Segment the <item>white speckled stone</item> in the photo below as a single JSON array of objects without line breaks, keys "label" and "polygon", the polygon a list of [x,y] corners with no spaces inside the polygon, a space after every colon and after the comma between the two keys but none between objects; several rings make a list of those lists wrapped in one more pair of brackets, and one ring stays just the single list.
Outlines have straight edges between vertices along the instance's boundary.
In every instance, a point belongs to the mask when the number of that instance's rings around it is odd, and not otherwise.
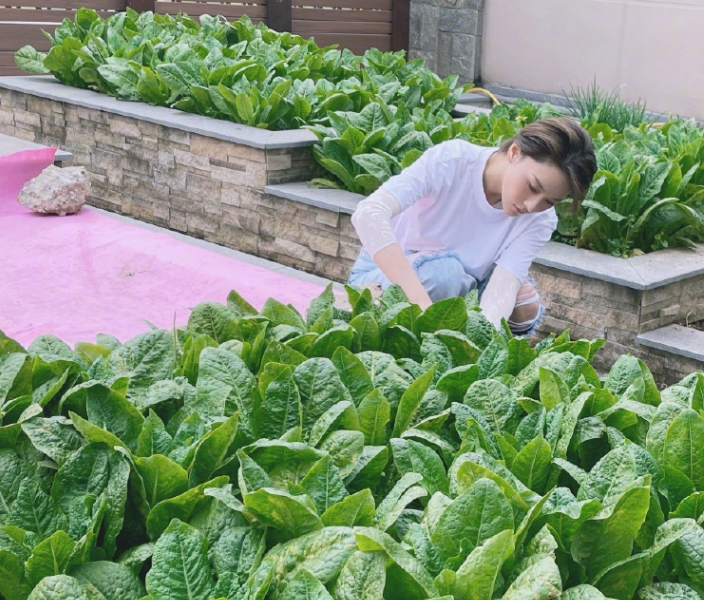
[{"label": "white speckled stone", "polygon": [[75,167],[59,168],[52,165],[45,169],[40,175],[26,183],[18,197],[18,202],[32,211],[45,214],[57,214],[61,216],[78,212],[83,207],[90,192],[90,182],[84,167]]}]

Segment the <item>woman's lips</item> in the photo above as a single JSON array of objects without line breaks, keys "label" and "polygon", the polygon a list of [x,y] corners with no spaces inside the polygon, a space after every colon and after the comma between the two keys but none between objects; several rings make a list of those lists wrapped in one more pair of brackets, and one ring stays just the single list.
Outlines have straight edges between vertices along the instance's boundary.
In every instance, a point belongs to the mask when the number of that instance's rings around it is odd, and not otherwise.
[{"label": "woman's lips", "polygon": [[525,210],[520,209],[519,207],[514,204],[513,206],[515,211],[520,214],[525,214]]}]

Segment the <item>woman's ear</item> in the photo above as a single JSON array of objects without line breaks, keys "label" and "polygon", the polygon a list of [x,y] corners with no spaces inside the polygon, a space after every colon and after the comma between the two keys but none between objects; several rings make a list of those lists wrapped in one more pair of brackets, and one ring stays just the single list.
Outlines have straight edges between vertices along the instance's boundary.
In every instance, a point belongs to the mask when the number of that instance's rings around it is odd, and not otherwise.
[{"label": "woman's ear", "polygon": [[512,163],[520,158],[521,153],[519,147],[514,141],[510,146],[508,150],[507,155],[509,162]]}]

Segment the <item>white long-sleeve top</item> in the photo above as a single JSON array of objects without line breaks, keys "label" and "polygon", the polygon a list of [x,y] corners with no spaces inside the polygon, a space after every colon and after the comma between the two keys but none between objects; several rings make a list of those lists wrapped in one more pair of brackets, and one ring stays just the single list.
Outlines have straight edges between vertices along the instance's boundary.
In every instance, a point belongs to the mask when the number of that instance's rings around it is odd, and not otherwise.
[{"label": "white long-sleeve top", "polygon": [[549,240],[557,225],[557,217],[554,209],[509,218],[501,209],[490,205],[484,192],[483,175],[487,160],[496,149],[478,146],[462,140],[453,140],[439,144],[425,152],[415,163],[387,181],[373,194],[360,203],[351,220],[365,249],[372,257],[380,250],[397,242],[405,252],[442,251],[453,250],[457,253],[466,272],[479,281],[486,277],[492,266],[497,266],[482,297],[482,308],[495,325],[512,313],[519,288],[528,275],[528,269],[544,244]]}]

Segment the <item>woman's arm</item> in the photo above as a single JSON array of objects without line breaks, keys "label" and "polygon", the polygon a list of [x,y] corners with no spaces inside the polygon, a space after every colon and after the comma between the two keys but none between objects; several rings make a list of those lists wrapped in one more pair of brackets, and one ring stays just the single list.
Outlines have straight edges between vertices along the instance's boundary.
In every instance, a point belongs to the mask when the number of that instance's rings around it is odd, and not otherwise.
[{"label": "woman's arm", "polygon": [[391,219],[402,211],[400,205],[394,196],[382,187],[360,203],[352,218],[352,222],[365,249],[386,276],[391,282],[401,286],[411,302],[419,305],[424,311],[432,302],[425,289],[407,259],[397,240],[391,225]]},{"label": "woman's arm", "polygon": [[518,292],[522,284],[521,280],[500,266],[497,265],[493,272],[485,289],[482,295],[480,305],[486,318],[498,329],[501,325],[501,320],[504,319],[508,320],[514,309]]},{"label": "woman's arm", "polygon": [[464,155],[464,146],[468,143],[461,140],[451,140],[437,145],[424,152],[421,157],[397,175],[390,178],[375,192],[360,203],[352,218],[352,222],[365,249],[390,281],[401,286],[411,302],[418,304],[424,309],[431,305],[432,301],[408,261],[395,235],[391,223],[391,219],[410,207],[422,198],[438,194],[443,187],[451,182]]},{"label": "woman's arm", "polygon": [[426,309],[433,303],[413,268],[398,243],[395,243],[384,248],[375,254],[373,258],[378,266],[391,282],[397,284],[403,289],[411,303],[418,304],[422,310]]}]

